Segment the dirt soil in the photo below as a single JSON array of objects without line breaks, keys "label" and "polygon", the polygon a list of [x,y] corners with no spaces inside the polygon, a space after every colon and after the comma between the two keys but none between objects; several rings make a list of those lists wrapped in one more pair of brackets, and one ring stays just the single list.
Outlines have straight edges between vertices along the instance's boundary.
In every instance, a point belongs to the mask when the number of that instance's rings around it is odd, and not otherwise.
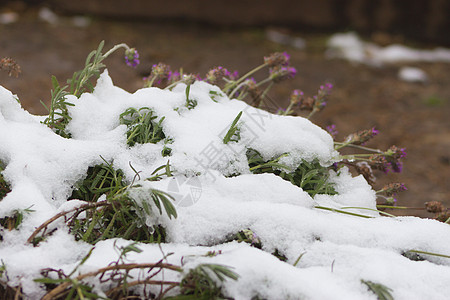
[{"label": "dirt soil", "polygon": [[[21,65],[22,73],[19,78],[9,77],[6,72],[0,72],[0,84],[18,95],[25,109],[34,114],[46,114],[41,102],[49,103],[51,85],[50,76],[54,75],[62,82],[71,77],[72,73],[82,68],[87,54],[98,46],[100,40],[105,40],[107,49],[118,43],[124,42],[137,48],[141,56],[141,64],[135,69],[124,66],[122,53],[113,55],[105,61],[115,84],[131,92],[143,86],[142,77],[148,75],[152,65],[159,62],[167,63],[174,69],[182,68],[187,72],[205,74],[210,68],[220,65],[243,74],[262,62],[262,57],[276,51],[287,51],[291,56],[291,64],[299,71],[294,79],[275,86],[269,96],[282,107],[287,107],[289,93],[296,88],[301,89],[308,95],[314,95],[320,85],[327,80],[336,86],[326,109],[311,120],[322,127],[335,123],[339,131],[338,140],[353,132],[375,126],[381,133],[368,145],[384,149],[393,144],[407,149],[408,156],[402,174],[379,174],[376,187],[380,188],[387,182],[404,182],[409,190],[399,195],[398,205],[423,207],[425,202],[435,200],[450,206],[450,63],[421,63],[397,64],[376,68],[363,65],[355,65],[342,60],[330,60],[325,57],[327,35],[302,32],[290,32],[305,39],[307,48],[299,49],[271,42],[266,37],[266,30],[259,28],[213,28],[198,24],[184,23],[179,24],[123,21],[90,18],[87,26],[76,26],[77,19],[59,16],[55,24],[51,24],[40,19],[36,8],[22,10],[18,22],[0,26],[0,57],[12,57]],[[399,80],[397,76],[400,67],[405,65],[419,67],[429,75],[428,83],[408,83]],[[429,213],[419,210],[396,211],[395,214],[404,214],[432,217]],[[414,44],[419,47],[431,46]]]}]

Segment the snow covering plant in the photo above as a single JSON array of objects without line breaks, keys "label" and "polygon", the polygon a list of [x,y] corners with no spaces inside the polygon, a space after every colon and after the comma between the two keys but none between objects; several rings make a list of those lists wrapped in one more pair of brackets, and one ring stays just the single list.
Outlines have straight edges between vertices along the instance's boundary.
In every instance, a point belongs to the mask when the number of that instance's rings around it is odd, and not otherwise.
[{"label": "snow covering plant", "polygon": [[[114,242],[113,247],[119,254],[118,259],[107,266],[94,271],[80,274],[76,278],[72,277],[91,256],[93,248],[68,275],[63,271],[50,268],[42,270],[42,278],[35,279],[36,282],[45,284],[50,291],[41,299],[45,300],[56,299],[92,299],[115,299],[134,298],[157,299],[224,299],[220,287],[217,283],[227,279],[238,280],[238,275],[225,266],[217,264],[200,264],[183,274],[180,281],[158,280],[153,278],[164,270],[169,270],[178,273],[183,273],[183,267],[163,262],[165,257],[155,263],[128,263],[127,256],[131,253],[141,253],[142,251],[135,242],[124,246],[117,246]],[[97,276],[103,284],[107,284],[110,288],[101,295],[95,294],[92,287],[82,281]],[[132,274],[132,270],[144,270],[148,269],[143,276],[141,275],[137,281]],[[157,285],[161,287],[157,294],[146,290],[146,286]],[[166,297],[167,293],[175,287],[180,287],[179,295]],[[143,297],[139,297],[132,289],[136,286],[143,286]],[[53,278],[52,274],[56,274],[57,278]],[[212,253],[206,255],[216,255]]]},{"label": "snow covering plant", "polygon": [[0,160],[0,202],[6,195],[6,194],[10,192],[11,191],[10,186],[6,181],[2,174],[2,173],[4,170],[4,165]]},{"label": "snow covering plant", "polygon": [[[45,232],[40,236],[36,236],[40,231],[59,218],[64,217],[67,224],[76,240],[82,240],[89,243],[94,244],[101,240],[118,237],[131,240],[153,243],[165,242],[165,229],[158,225],[149,225],[145,222],[147,217],[153,214],[151,207],[147,202],[138,203],[129,196],[129,189],[136,189],[141,186],[132,183],[128,185],[124,183],[122,170],[115,170],[111,164],[104,160],[104,164],[94,166],[89,168],[85,179],[74,190],[68,200],[76,199],[88,202],[72,211],[68,211],[57,215],[46,222],[27,239],[35,245],[44,240]],[[176,211],[170,199],[174,200],[170,195],[162,191],[153,189],[148,193],[161,215],[163,206],[169,218],[177,216]],[[100,200],[105,194],[107,199]],[[85,214],[84,218],[80,218],[81,213]],[[74,212],[70,217],[66,215]]]},{"label": "snow covering plant", "polygon": [[[411,282],[420,287],[412,292],[430,294],[427,286],[450,276],[448,257],[449,247],[436,239],[448,233],[446,225],[433,221],[426,223],[412,219],[380,218],[379,208],[393,207],[395,194],[406,189],[402,183],[393,183],[375,192],[367,183],[375,183],[374,170],[401,172],[405,149],[394,146],[385,151],[367,147],[366,143],[379,132],[374,128],[353,133],[341,142],[333,142],[336,127],[329,127],[330,135],[308,120],[325,107],[333,86],[328,83],[321,86],[315,96],[309,97],[299,90],[292,92],[290,105],[284,110],[272,109],[268,92],[272,86],[295,75],[296,70],[289,65],[289,54],[275,53],[266,57],[261,65],[241,76],[222,67],[211,68],[204,79],[195,74],[185,74],[161,63],[154,65],[150,74],[145,80],[145,88],[130,94],[114,86],[106,71],[99,77],[105,58],[118,49],[125,48],[125,63],[134,68],[139,62],[137,51],[122,43],[103,54],[103,42],[87,58],[84,69],[77,73],[62,87],[54,76],[51,103],[47,117],[31,116],[22,110],[10,92],[0,88],[0,138],[7,142],[0,145],[0,224],[1,228],[0,253],[3,264],[0,268],[0,293],[17,297],[51,299],[115,299],[132,298],[157,299],[292,299],[305,298],[328,299],[394,299],[411,299]],[[437,279],[425,284],[408,275],[421,273]],[[251,76],[264,69],[268,69],[268,76],[257,83]],[[431,202],[427,207],[437,213],[445,213],[445,209]],[[349,148],[360,152],[340,156],[338,149]],[[25,137],[25,148],[9,130]],[[364,176],[351,177],[348,166]],[[375,197],[381,197],[387,201],[377,207]],[[391,272],[379,271],[379,265],[387,265]],[[423,226],[430,226],[430,232],[423,234]],[[306,118],[294,116],[306,111]],[[23,259],[31,261],[25,266],[20,263]],[[102,119],[95,114],[102,109]],[[243,103],[244,98],[255,107]],[[426,264],[414,265],[418,260]]]},{"label": "snow covering plant", "polygon": [[322,194],[333,195],[337,194],[333,186],[334,184],[328,180],[329,178],[329,169],[320,165],[320,163],[316,160],[309,162],[302,160],[302,161],[295,170],[290,170],[290,168],[284,165],[279,163],[279,160],[288,154],[284,154],[268,161],[264,161],[264,160],[259,152],[250,148],[246,153],[249,164],[249,169],[253,174],[272,173],[284,179],[301,188],[311,196],[313,197],[317,194]]},{"label": "snow covering plant", "polygon": [[[125,44],[120,44],[115,46],[104,54],[102,52],[104,45],[103,40],[99,45],[97,49],[92,51],[87,57],[84,68],[80,71],[74,73],[72,78],[67,81],[67,85],[61,87],[55,76],[52,77],[53,90],[51,92],[51,98],[50,107],[48,107],[42,102],[49,112],[48,117],[42,122],[45,124],[56,131],[54,132],[63,137],[70,137],[70,134],[66,132],[65,128],[71,119],[67,107],[75,105],[72,103],[67,101],[67,95],[73,95],[79,98],[82,93],[93,90],[93,84],[91,81],[92,78],[98,78],[101,69],[105,67],[105,66],[102,62],[112,53],[121,48],[125,48],[125,58],[128,65],[136,66],[139,62],[136,50]],[[133,63],[130,63],[130,55],[135,58],[132,59]]]}]

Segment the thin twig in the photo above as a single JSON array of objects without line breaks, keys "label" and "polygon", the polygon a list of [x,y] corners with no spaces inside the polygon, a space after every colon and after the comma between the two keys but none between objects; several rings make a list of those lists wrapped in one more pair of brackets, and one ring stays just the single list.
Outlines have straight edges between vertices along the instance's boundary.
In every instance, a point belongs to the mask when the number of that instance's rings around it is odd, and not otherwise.
[{"label": "thin twig", "polygon": [[[180,282],[169,281],[157,280],[151,280],[146,279],[142,280],[138,280],[130,282],[127,282],[127,287],[130,287],[143,284],[160,285],[170,285],[172,289],[173,288],[180,285]],[[124,284],[122,284],[118,286],[107,291],[106,293],[109,297],[110,296],[124,288]]]},{"label": "thin twig", "polygon": [[40,225],[30,236],[27,240],[27,243],[32,243],[32,242],[36,236],[40,231],[59,218],[68,214],[75,211],[81,210],[85,210],[91,208],[109,205],[108,201],[107,200],[103,200],[103,201],[92,203],[88,203],[70,210],[61,212],[57,214]]},{"label": "thin twig", "polygon": [[[93,277],[106,272],[113,270],[126,270],[128,271],[134,269],[155,268],[153,267],[163,268],[179,272],[183,271],[181,268],[175,265],[164,263],[146,263],[142,264],[130,263],[129,264],[125,264],[109,266],[99,269],[95,271],[79,275],[75,279],[75,281],[80,281],[88,277]],[[72,285],[73,280],[67,281],[59,285],[55,288],[43,296],[42,300],[50,300],[62,293],[68,288]]]}]

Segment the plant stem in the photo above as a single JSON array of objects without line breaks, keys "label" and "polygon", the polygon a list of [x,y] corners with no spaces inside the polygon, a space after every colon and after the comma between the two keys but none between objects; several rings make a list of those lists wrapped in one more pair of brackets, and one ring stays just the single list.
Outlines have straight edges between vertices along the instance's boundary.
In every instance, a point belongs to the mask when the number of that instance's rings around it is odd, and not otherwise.
[{"label": "plant stem", "polygon": [[350,143],[338,142],[334,142],[334,144],[339,146],[340,147],[335,147],[335,150],[342,149],[340,148],[347,147],[351,147],[359,149],[368,151],[383,154],[381,153],[385,153],[384,152],[378,149],[374,149],[366,147],[359,145],[355,145]]},{"label": "plant stem", "polygon": [[382,205],[375,205],[379,208],[397,209],[409,209],[420,210],[424,210],[427,208],[421,207],[412,207],[398,206]]},{"label": "plant stem", "polygon": [[381,214],[383,214],[390,217],[394,217],[394,218],[397,216],[381,211],[380,211],[376,209],[367,208],[363,207],[343,207],[340,209],[360,209],[373,211],[377,212]]},{"label": "plant stem", "polygon": [[241,77],[232,85],[231,85],[227,88],[222,91],[226,93],[229,89],[230,89],[240,84],[241,83],[248,77],[260,70],[267,66],[267,64],[265,63],[253,69]]},{"label": "plant stem", "polygon": [[340,213],[356,216],[366,218],[373,218],[375,217],[360,214],[349,212],[341,210],[328,207],[318,206],[314,206],[315,208],[320,209],[327,210]]},{"label": "plant stem", "polygon": [[124,49],[129,50],[130,48],[127,44],[123,43],[116,45],[108,51],[103,55],[103,59],[107,58],[107,57],[118,49],[121,48],[126,48]]},{"label": "plant stem", "polygon": [[263,92],[260,97],[260,101],[259,106],[261,109],[261,104],[263,103],[264,99],[265,98],[268,91],[270,90],[274,83],[272,82],[274,81],[270,82],[269,84]]},{"label": "plant stem", "polygon": [[425,254],[435,256],[447,258],[450,258],[450,256],[448,255],[441,254],[430,252],[423,251],[417,250],[416,250],[412,249],[414,250],[410,250],[406,251],[409,252],[421,254]]}]

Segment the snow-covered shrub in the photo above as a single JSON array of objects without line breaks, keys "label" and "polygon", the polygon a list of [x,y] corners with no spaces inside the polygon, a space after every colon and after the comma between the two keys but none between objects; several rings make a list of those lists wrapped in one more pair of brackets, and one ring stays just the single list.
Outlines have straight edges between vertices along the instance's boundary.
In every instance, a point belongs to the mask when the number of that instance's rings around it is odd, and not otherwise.
[{"label": "snow-covered shrub", "polygon": [[[368,183],[374,181],[374,169],[400,171],[405,149],[393,146],[385,151],[367,148],[364,144],[378,133],[374,128],[349,135],[343,142],[333,142],[333,135],[307,120],[324,107],[332,87],[329,83],[321,86],[316,96],[308,97],[298,90],[292,92],[290,107],[275,114],[261,108],[268,106],[266,95],[272,85],[296,75],[286,53],[276,53],[266,57],[263,64],[241,77],[221,67],[213,68],[203,80],[196,75],[173,72],[164,64],[155,65],[143,88],[131,94],[115,86],[101,62],[113,51],[125,47],[127,64],[134,66],[138,63],[137,51],[121,43],[103,54],[102,44],[88,56],[85,67],[62,87],[55,77],[48,116],[33,116],[23,109],[10,91],[0,87],[0,226],[1,287],[30,299],[141,297],[151,299],[376,299],[444,298],[449,294],[450,262],[449,225],[412,217],[382,217],[377,209],[377,196],[384,196],[388,201],[405,187],[397,182],[375,192]],[[265,68],[269,69],[268,78],[255,82],[250,76]],[[337,150],[345,147],[365,152],[342,156]],[[308,111],[308,118],[291,115],[302,110]],[[352,177],[349,166],[364,176]],[[241,99],[250,99],[254,105],[249,105]]]}]

